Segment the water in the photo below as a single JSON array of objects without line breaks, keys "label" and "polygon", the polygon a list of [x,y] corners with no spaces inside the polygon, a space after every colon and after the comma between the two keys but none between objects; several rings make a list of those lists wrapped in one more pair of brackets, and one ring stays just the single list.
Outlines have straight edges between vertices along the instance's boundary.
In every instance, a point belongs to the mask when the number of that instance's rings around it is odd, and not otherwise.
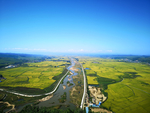
[{"label": "water", "polygon": [[[72,87],[75,86],[74,81],[73,83],[73,79],[72,77],[77,75],[77,73],[76,73],[72,70],[69,69],[75,65],[75,63],[73,59],[71,59],[71,64],[67,69],[73,73],[73,75],[68,74],[71,76],[69,76],[67,75],[63,81],[63,84],[60,84],[57,90],[53,95],[53,97],[46,101],[41,102],[36,106],[43,107],[49,107],[57,105],[62,105],[61,109],[65,109],[64,105],[65,106],[69,106],[70,109],[75,109],[76,107],[74,104],[70,103],[70,94],[69,92]],[[64,103],[60,103],[58,99],[59,99],[62,97],[60,96],[64,94],[65,91],[67,95],[66,101]],[[67,83],[67,81],[71,81],[69,82],[73,84],[72,86],[68,86]],[[64,84],[66,87],[66,89],[63,89]],[[71,80],[68,80],[69,79]]]}]

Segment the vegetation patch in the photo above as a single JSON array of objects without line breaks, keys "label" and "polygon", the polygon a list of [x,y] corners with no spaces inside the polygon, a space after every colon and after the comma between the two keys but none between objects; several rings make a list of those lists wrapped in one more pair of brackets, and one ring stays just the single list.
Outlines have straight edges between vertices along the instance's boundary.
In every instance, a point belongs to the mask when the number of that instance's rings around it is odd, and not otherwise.
[{"label": "vegetation patch", "polygon": [[65,102],[67,97],[66,93],[65,91],[63,95],[61,95],[61,98],[59,100],[60,103],[64,103]]},{"label": "vegetation patch", "polygon": [[104,91],[108,88],[109,83],[110,84],[116,83],[117,82],[113,79],[106,78],[98,76],[100,77],[97,78],[98,84],[99,82],[99,87],[100,87],[103,94],[108,97],[108,93]]},{"label": "vegetation patch", "polygon": [[141,84],[144,85],[150,85],[150,84],[147,83],[142,81]]},{"label": "vegetation patch", "polygon": [[131,79],[133,79],[137,77],[141,77],[141,75],[137,75],[136,76],[137,72],[125,72],[124,75],[118,76],[120,79],[126,78]]},{"label": "vegetation patch", "polygon": [[68,81],[67,80],[67,85],[70,86],[74,85]]},{"label": "vegetation patch", "polygon": [[36,106],[27,105],[29,106],[27,106],[24,108],[23,109],[20,113],[84,113],[85,111],[79,108],[74,110],[69,109],[69,108],[65,110],[63,109],[58,109],[62,106],[47,107],[49,108],[45,107],[42,107],[40,108]]}]

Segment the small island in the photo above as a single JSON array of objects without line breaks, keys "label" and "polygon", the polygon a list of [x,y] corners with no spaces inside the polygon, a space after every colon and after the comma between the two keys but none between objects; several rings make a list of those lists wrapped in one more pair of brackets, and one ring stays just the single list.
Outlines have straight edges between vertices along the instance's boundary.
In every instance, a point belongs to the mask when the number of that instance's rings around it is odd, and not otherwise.
[{"label": "small island", "polygon": [[67,84],[69,87],[73,85],[74,84],[70,83],[70,81],[67,81]]},{"label": "small island", "polygon": [[63,95],[61,95],[61,97],[62,98],[58,99],[60,103],[64,103],[66,100],[66,96],[67,96],[65,91]]}]

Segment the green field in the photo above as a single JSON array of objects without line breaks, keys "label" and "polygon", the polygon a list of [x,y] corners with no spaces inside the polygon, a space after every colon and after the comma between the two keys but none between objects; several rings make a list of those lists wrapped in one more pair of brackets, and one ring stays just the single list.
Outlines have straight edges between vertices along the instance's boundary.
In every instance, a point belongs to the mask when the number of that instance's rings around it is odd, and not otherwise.
[{"label": "green field", "polygon": [[23,65],[19,67],[8,69],[1,69],[0,72],[1,75],[6,78],[6,80],[2,80],[2,82],[0,82],[0,86],[3,87],[21,87],[34,88],[43,90],[44,89],[52,85],[56,80],[60,79],[61,78],[57,76],[61,74],[65,69],[66,66],[70,64],[69,63],[65,61],[47,61],[49,60],[41,62],[35,63],[26,63]]},{"label": "green field", "polygon": [[109,98],[100,106],[103,107],[117,113],[135,113],[133,112],[140,113],[149,113],[150,111],[149,104],[150,106],[150,66],[143,64],[139,63],[119,62],[119,60],[110,59],[106,59],[87,57],[79,57],[81,63],[83,63],[83,67],[85,68],[89,68],[92,70],[85,70],[86,72],[88,84],[97,84],[98,81],[98,83],[101,88],[102,92]]},{"label": "green field", "polygon": [[95,77],[87,76],[88,84],[93,84],[97,85],[98,83],[96,79],[98,77]]}]

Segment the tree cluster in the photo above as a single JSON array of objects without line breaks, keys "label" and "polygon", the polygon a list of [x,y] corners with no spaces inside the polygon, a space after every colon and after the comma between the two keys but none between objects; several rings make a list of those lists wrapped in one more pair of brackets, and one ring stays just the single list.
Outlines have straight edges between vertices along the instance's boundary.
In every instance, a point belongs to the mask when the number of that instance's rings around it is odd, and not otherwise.
[{"label": "tree cluster", "polygon": [[25,107],[20,113],[84,113],[84,110],[78,109],[80,108],[73,110],[69,109],[69,108],[65,110],[61,109],[52,109],[44,107],[39,108],[38,106],[33,106],[29,105]]}]

